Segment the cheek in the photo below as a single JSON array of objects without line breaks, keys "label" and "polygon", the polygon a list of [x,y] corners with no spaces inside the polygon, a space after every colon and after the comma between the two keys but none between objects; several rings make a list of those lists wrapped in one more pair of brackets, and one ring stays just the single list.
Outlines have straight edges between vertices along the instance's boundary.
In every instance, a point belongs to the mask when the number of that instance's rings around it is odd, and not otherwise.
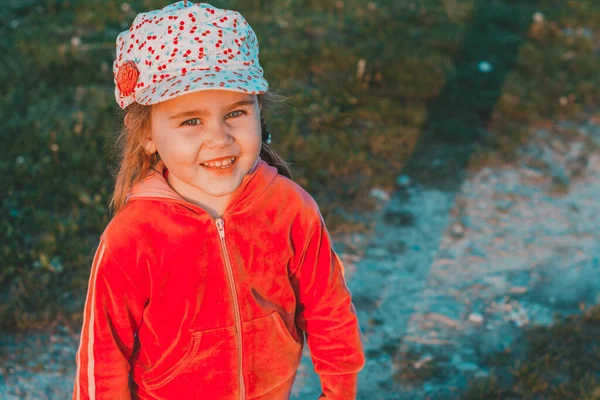
[{"label": "cheek", "polygon": [[157,141],[157,145],[159,153],[166,163],[169,161],[177,163],[184,163],[196,161],[199,143],[196,143],[193,139],[184,137],[184,136],[167,135],[161,139],[163,140]]},{"label": "cheek", "polygon": [[171,164],[181,162],[190,157],[190,154],[193,154],[193,145],[190,137],[187,137],[174,129],[162,116],[154,116],[152,122],[151,127],[153,140],[161,157],[165,162],[166,165],[170,160]]},{"label": "cheek", "polygon": [[261,131],[253,131],[251,132],[247,132],[243,137],[241,144],[247,152],[259,154],[261,147]]},{"label": "cheek", "polygon": [[245,133],[242,140],[243,140],[245,145],[251,147],[257,147],[260,149],[262,138],[262,133],[260,123],[256,122],[251,124],[245,129]]}]

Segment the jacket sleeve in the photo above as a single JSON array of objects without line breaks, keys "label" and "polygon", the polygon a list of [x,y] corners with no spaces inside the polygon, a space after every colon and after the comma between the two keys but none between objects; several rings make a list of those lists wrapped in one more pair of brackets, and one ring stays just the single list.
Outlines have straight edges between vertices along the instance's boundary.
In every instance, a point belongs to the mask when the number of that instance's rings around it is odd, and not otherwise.
[{"label": "jacket sleeve", "polygon": [[307,232],[297,229],[296,236],[304,236],[302,250],[294,257],[295,269],[289,278],[296,293],[297,303],[296,324],[305,334],[315,370],[321,379],[322,391],[321,399],[331,399],[342,400],[355,399],[357,392],[357,374],[363,368],[365,362],[356,312],[351,301],[351,294],[345,282],[343,264],[332,248],[331,240],[320,213],[317,211],[318,219]]},{"label": "jacket sleeve", "polygon": [[72,400],[94,399],[101,400],[115,400],[130,399],[129,383],[129,359],[133,353],[134,336],[137,331],[147,299],[138,289],[121,267],[112,257],[102,238],[95,254],[90,274],[88,290],[84,311],[80,343],[76,357],[77,367]]}]

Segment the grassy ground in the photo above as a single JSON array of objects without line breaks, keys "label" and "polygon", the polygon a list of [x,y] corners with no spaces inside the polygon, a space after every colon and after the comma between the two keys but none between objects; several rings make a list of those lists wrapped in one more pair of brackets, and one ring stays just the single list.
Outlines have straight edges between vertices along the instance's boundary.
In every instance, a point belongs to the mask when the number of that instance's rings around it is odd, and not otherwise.
[{"label": "grassy ground", "polygon": [[[268,118],[276,149],[293,164],[296,177],[317,199],[332,231],[356,227],[358,222],[348,218],[352,211],[371,207],[370,188],[392,189],[403,168],[422,180],[437,183],[455,179],[464,169],[466,156],[496,152],[508,159],[533,122],[551,118],[577,119],[600,102],[598,43],[600,24],[600,2],[593,0],[421,0],[276,0],[216,1],[213,5],[240,10],[254,27],[261,43],[261,61],[270,84],[292,98],[290,111]],[[59,316],[78,325],[92,254],[100,233],[109,220],[106,205],[110,195],[114,160],[111,149],[120,109],[114,104],[111,66],[116,35],[128,27],[136,13],[166,5],[167,1],[137,0],[127,4],[114,0],[5,0],[0,5],[0,48],[4,56],[0,70],[0,165],[2,197],[0,227],[0,330],[23,330],[41,327]]]},{"label": "grassy ground", "polygon": [[[490,372],[489,377],[471,380],[465,392],[431,397],[440,400],[572,400],[600,400],[600,347],[597,342],[600,335],[600,305],[582,310],[582,314],[556,318],[552,326],[533,326],[526,328],[522,335],[511,347],[499,353],[491,354],[482,360]],[[444,382],[460,371],[447,367],[450,361],[448,354],[441,352],[427,362],[422,362],[423,354],[419,352],[402,353],[402,357],[398,357],[397,347],[390,347],[389,354],[397,357],[400,365],[399,372],[394,376],[395,380],[404,384],[417,386],[426,382]],[[431,354],[431,348],[426,353]]]},{"label": "grassy ground", "polygon": [[473,382],[470,388],[461,398],[465,400],[494,399],[512,400],[523,399],[561,400],[565,399],[594,400],[600,399],[600,347],[597,340],[600,335],[600,306],[588,310],[580,317],[569,317],[560,319],[553,327],[536,327],[526,331],[523,341],[514,348],[490,358],[489,362],[494,374],[489,378]]}]

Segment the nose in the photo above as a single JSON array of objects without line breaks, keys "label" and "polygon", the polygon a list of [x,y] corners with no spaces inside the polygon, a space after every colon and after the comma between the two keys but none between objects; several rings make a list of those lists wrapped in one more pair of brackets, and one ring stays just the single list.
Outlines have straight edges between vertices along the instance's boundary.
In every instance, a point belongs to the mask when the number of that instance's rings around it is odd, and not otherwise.
[{"label": "nose", "polygon": [[226,124],[222,122],[214,122],[206,132],[205,141],[205,145],[209,148],[221,148],[226,147],[231,144],[233,140],[233,136],[229,132],[230,128]]}]

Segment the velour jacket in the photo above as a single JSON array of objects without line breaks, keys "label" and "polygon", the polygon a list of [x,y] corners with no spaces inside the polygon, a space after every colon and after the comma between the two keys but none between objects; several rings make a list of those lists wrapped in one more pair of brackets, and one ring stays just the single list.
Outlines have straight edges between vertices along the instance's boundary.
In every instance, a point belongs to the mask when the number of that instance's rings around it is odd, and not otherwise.
[{"label": "velour jacket", "polygon": [[124,399],[167,400],[196,399],[248,399],[277,400],[288,399],[306,340],[316,372],[320,376],[323,399],[356,399],[357,375],[365,363],[357,317],[344,277],[344,267],[333,248],[316,201],[296,183],[278,174],[276,169],[259,158],[253,170],[245,176],[223,215],[215,220],[200,207],[185,200],[170,187],[165,178],[167,172],[162,161],[141,181],[132,188],[127,201],[104,230],[92,264],[77,363],[73,399],[119,400]]}]

